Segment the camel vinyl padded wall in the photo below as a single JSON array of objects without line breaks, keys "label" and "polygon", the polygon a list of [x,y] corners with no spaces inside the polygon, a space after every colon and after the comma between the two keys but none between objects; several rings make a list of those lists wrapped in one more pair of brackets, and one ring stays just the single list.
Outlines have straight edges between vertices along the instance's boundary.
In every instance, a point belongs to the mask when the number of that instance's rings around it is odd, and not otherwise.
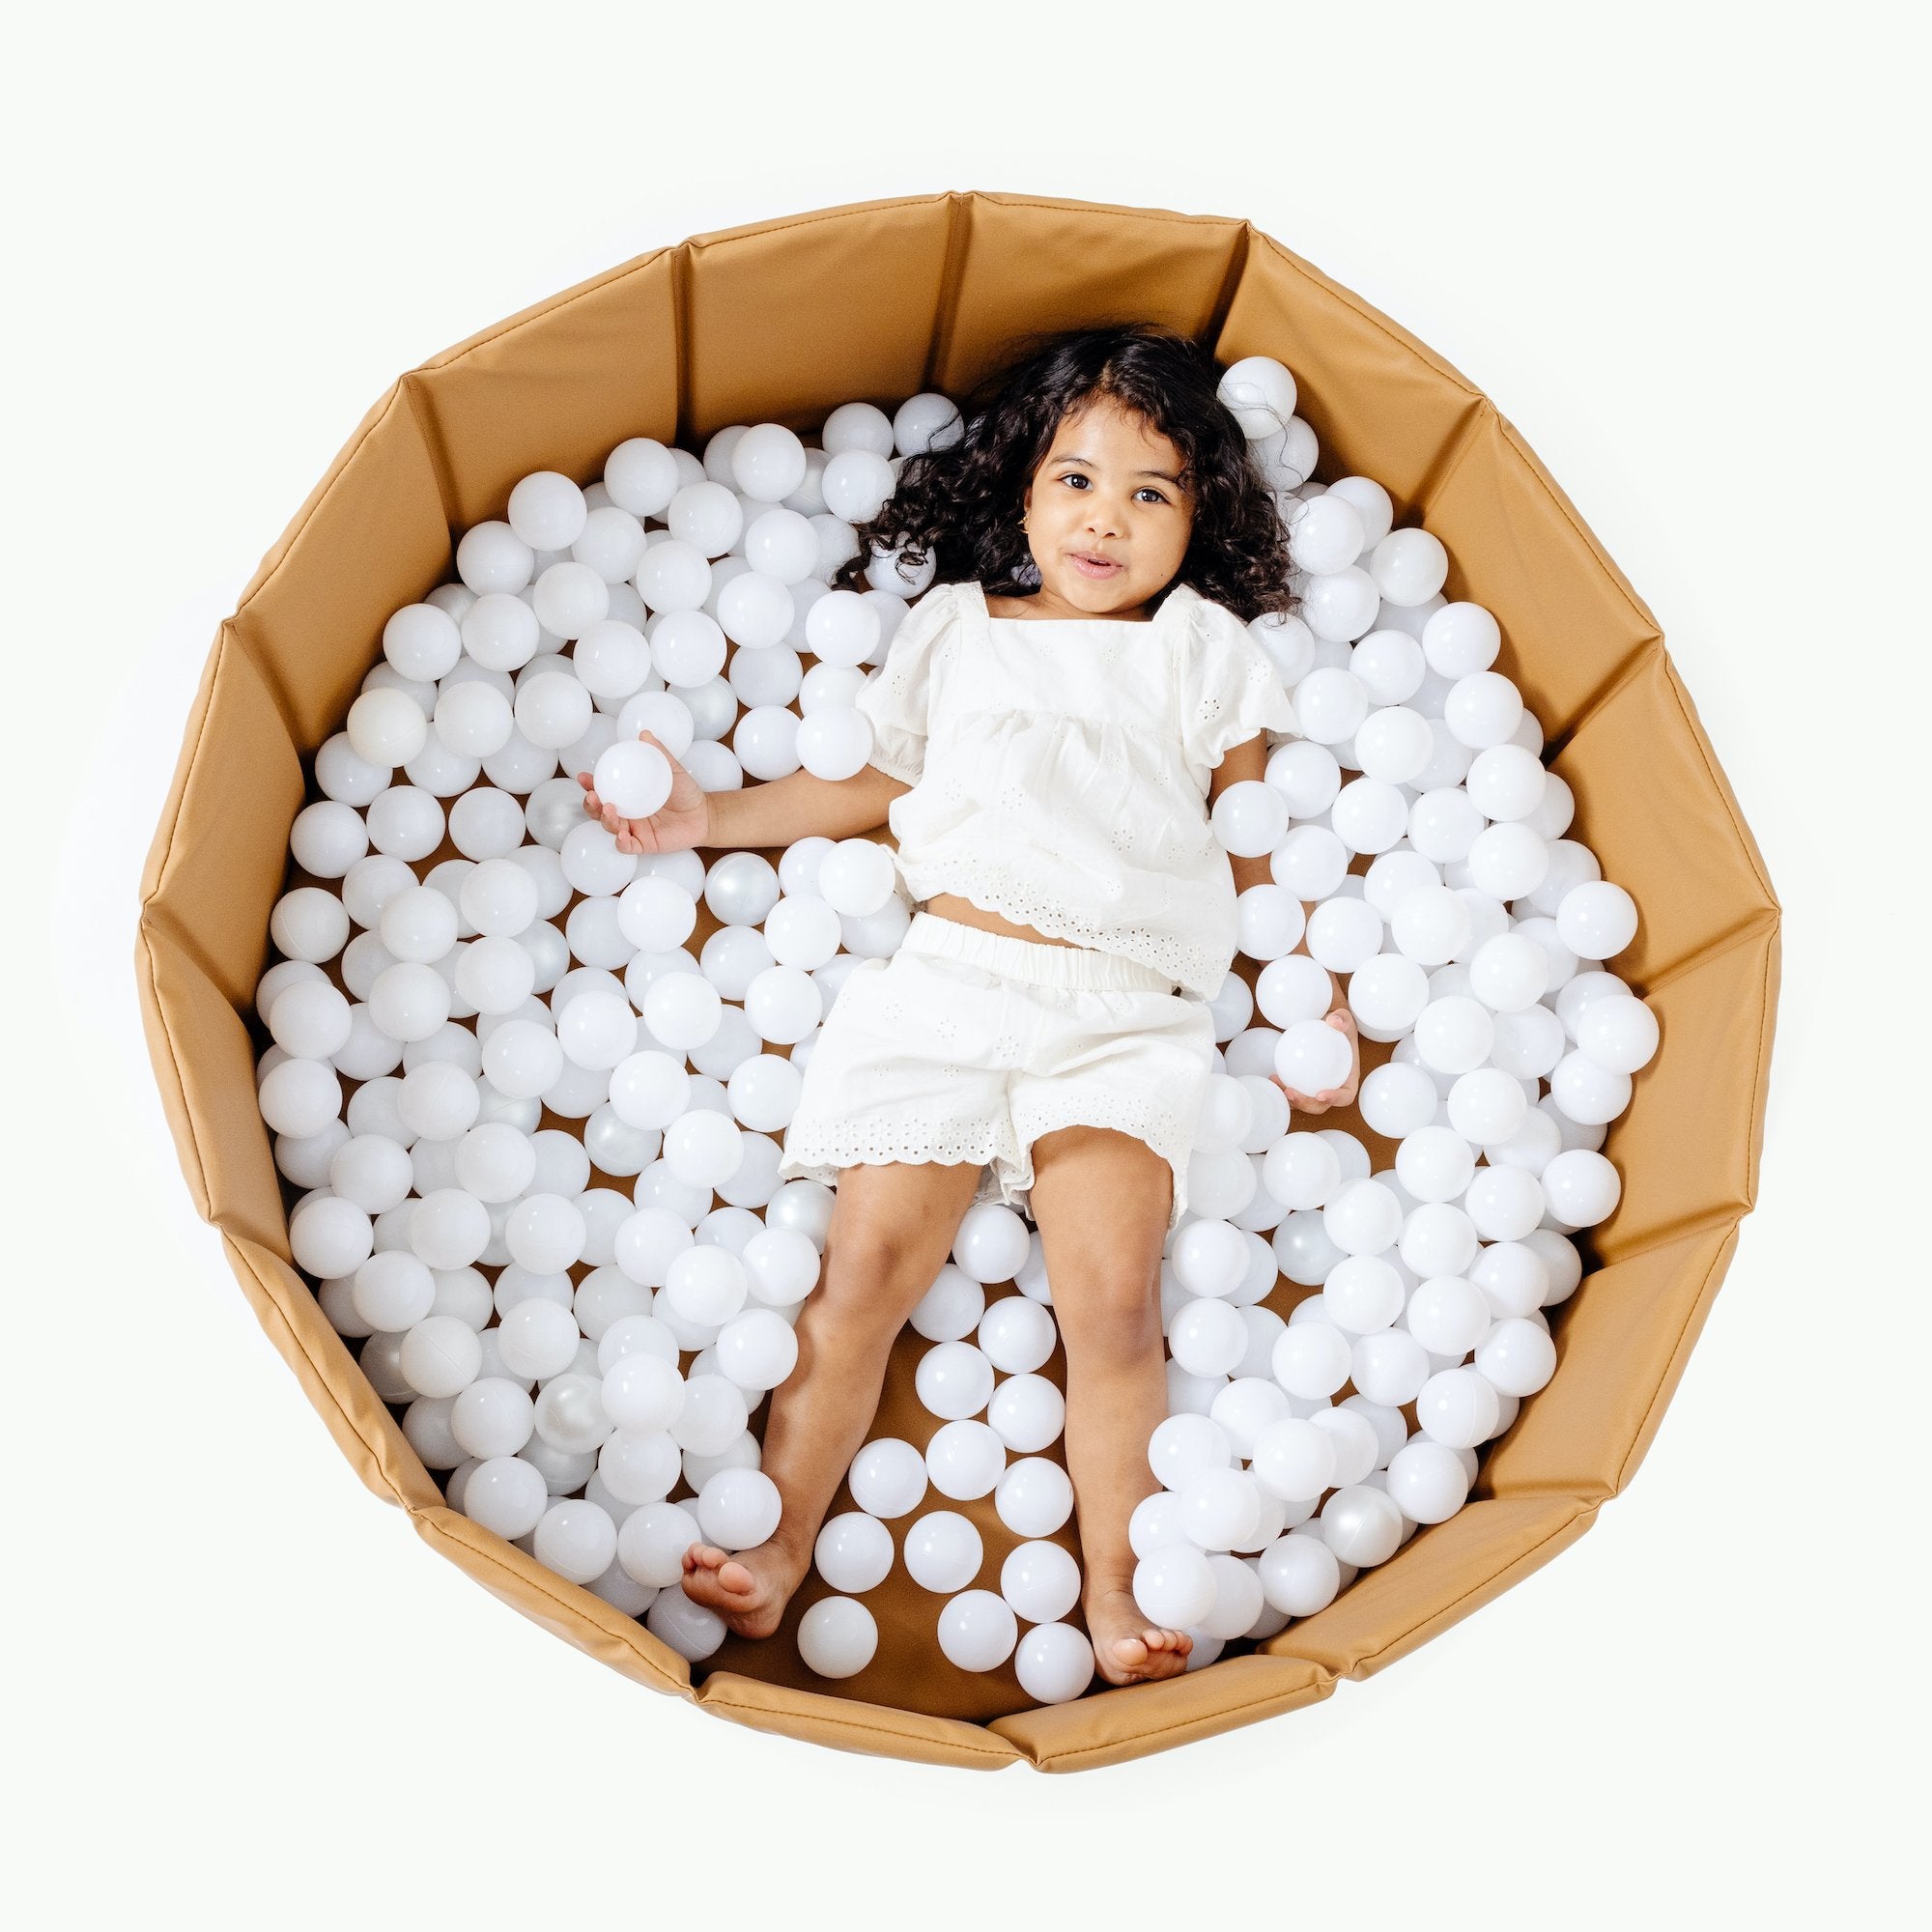
[{"label": "camel vinyl padded wall", "polygon": [[[949,1765],[1071,1770],[1121,1761],[1310,1703],[1394,1662],[1556,1554],[1629,1482],[1654,1435],[1754,1202],[1778,971],[1779,902],[1650,612],[1493,404],[1426,346],[1245,221],[1011,195],[959,192],[861,204],[710,234],[657,250],[514,317],[404,374],[375,405],[254,576],[208,658],[144,876],[135,965],[153,1062],[186,1179],[258,1317],[364,1483],[408,1511],[424,1540],[523,1613],[639,1682],[742,1723],[844,1748]],[[693,1666],[635,1621],[451,1510],[291,1262],[284,1184],[255,1101],[255,984],[269,961],[269,911],[291,882],[289,837],[320,744],[340,727],[392,611],[451,578],[454,537],[504,510],[512,484],[540,468],[590,481],[616,441],[640,435],[696,449],[722,426],[773,419],[810,437],[838,403],[967,390],[1014,332],[1144,316],[1185,329],[1223,361],[1266,353],[1293,370],[1326,479],[1363,472],[1391,491],[1398,526],[1424,524],[1451,553],[1445,595],[1486,604],[1503,627],[1499,662],[1546,729],[1548,764],[1575,788],[1578,837],[1640,908],[1636,940],[1608,964],[1657,1013],[1662,1042],[1604,1147],[1624,1179],[1617,1211],[1584,1237],[1585,1280],[1551,1315],[1559,1366],[1484,1460],[1468,1504],[1271,1639],[1179,1677],[1034,1708],[1010,1673],[957,1671],[932,1643],[910,1661],[892,1644],[859,1676],[831,1685],[806,1671],[791,1638],[799,1612],[826,1590],[812,1577],[773,1640],[726,1643]],[[908,1331],[895,1352],[875,1433],[927,1437],[911,1380],[920,1342]],[[898,1567],[869,1600],[884,1630],[934,1619],[939,1605]],[[1362,1134],[1379,1168],[1393,1151],[1350,1113],[1329,1120]],[[961,1505],[987,1526],[989,1557],[1012,1541],[979,1505]],[[1268,1304],[1284,1313],[1306,1292],[1281,1281]],[[717,927],[701,904],[694,950]]]}]

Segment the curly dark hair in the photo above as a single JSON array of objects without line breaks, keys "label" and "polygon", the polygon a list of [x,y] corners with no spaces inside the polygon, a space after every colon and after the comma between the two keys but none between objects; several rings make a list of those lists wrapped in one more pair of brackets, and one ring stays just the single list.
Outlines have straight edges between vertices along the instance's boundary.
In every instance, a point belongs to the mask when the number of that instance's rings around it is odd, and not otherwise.
[{"label": "curly dark hair", "polygon": [[1291,569],[1286,527],[1238,421],[1216,392],[1222,371],[1208,349],[1164,325],[1143,321],[1009,338],[1003,362],[976,385],[961,411],[965,432],[946,445],[911,455],[902,464],[896,489],[876,517],[856,526],[859,550],[833,574],[833,586],[863,590],[873,554],[897,553],[907,569],[917,572],[939,551],[935,582],[980,581],[991,593],[1023,595],[1038,587],[1038,574],[1018,523],[1018,505],[1065,418],[1107,398],[1172,441],[1183,456],[1183,483],[1195,500],[1190,541],[1175,579],[1249,621],[1265,612],[1292,612],[1299,602],[1287,587]]}]

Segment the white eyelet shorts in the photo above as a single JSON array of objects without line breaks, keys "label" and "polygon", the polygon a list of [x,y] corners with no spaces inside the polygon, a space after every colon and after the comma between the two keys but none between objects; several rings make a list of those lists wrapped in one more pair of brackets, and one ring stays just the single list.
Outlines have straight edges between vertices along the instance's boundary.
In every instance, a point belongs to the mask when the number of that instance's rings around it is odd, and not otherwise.
[{"label": "white eyelet shorts", "polygon": [[1174,1179],[1170,1234],[1186,1208],[1186,1173],[1216,1046],[1210,1008],[1141,962],[1094,950],[1035,943],[918,911],[896,953],[853,968],[826,1015],[807,1059],[798,1107],[786,1132],[778,1177],[836,1183],[837,1170],[858,1164],[970,1162],[988,1167],[975,1199],[1028,1209],[1033,1179],[1032,1144],[1042,1134],[1076,1123],[1112,1128],[1136,1136],[1170,1163]]}]

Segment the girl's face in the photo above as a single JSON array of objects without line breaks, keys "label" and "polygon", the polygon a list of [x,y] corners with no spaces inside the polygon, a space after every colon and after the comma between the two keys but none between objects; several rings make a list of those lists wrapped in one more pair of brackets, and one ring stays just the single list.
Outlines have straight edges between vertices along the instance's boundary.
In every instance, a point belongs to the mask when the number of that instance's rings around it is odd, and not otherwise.
[{"label": "girl's face", "polygon": [[[1024,497],[1025,534],[1040,575],[1040,588],[1032,601],[1040,616],[1143,619],[1148,602],[1174,580],[1189,543],[1194,498],[1179,486],[1183,461],[1173,441],[1106,399],[1064,419]],[[1110,569],[1085,567],[1094,558],[1115,566]]]}]

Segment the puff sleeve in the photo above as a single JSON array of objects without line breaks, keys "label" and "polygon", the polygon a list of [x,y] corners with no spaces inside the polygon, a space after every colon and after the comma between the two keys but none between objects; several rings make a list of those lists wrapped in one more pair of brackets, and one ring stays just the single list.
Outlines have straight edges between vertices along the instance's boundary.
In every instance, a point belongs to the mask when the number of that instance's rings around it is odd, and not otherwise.
[{"label": "puff sleeve", "polygon": [[886,661],[872,672],[854,698],[854,706],[872,725],[873,749],[867,762],[903,783],[916,786],[923,773],[929,724],[933,661],[940,646],[954,632],[959,605],[959,585],[948,583],[934,586],[906,611],[890,641]]},{"label": "puff sleeve", "polygon": [[1225,606],[1204,599],[1195,604],[1182,646],[1179,703],[1182,746],[1189,764],[1204,773],[1213,771],[1229,749],[1265,730],[1295,736],[1299,733],[1298,718],[1277,668],[1250,627]]}]

